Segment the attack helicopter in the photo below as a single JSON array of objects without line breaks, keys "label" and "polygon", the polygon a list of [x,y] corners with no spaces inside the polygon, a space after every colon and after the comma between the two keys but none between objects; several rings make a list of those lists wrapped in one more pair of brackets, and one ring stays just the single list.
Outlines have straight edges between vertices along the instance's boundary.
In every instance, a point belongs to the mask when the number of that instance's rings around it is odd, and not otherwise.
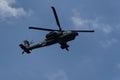
[{"label": "attack helicopter", "polygon": [[51,7],[56,21],[58,27],[58,31],[57,29],[51,29],[43,28],[33,27],[29,27],[29,29],[39,30],[48,31],[50,32],[47,34],[46,35],[46,39],[45,37],[44,41],[41,42],[33,45],[30,44],[32,43],[27,40],[24,41],[23,44],[19,44],[20,48],[23,50],[22,55],[25,51],[27,54],[31,53],[31,50],[38,48],[39,48],[52,45],[57,43],[60,44],[60,48],[63,49],[67,49],[65,50],[69,51],[69,45],[66,43],[73,40],[77,37],[75,36],[78,36],[78,32],[96,32],[93,30],[63,30],[61,27],[57,14],[55,7],[51,6],[53,7]]}]

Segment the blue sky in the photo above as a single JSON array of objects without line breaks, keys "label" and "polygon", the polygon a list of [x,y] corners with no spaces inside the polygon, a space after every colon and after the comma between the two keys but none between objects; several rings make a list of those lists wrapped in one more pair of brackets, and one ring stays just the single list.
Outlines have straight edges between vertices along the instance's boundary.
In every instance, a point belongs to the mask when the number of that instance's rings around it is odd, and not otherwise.
[{"label": "blue sky", "polygon": [[[120,30],[120,13],[119,6],[120,0],[55,0],[57,1],[51,0],[0,0],[0,37],[1,35],[0,44],[1,42],[0,51],[0,80],[37,80],[120,80],[120,42],[120,36],[119,38]],[[46,32],[42,31],[29,30],[28,27],[31,26],[36,26],[40,27],[56,29],[58,28],[55,21],[54,16],[51,9],[51,6],[55,6],[60,20],[61,25],[63,29],[94,29],[96,33],[80,33],[79,36],[75,40],[68,43],[70,46],[70,51],[68,52],[65,50],[61,50],[58,44],[51,46],[38,49],[32,51],[32,54],[21,54],[22,50],[18,46],[23,40],[27,39],[31,41],[32,39],[36,43],[40,42],[40,41],[44,40]]]}]

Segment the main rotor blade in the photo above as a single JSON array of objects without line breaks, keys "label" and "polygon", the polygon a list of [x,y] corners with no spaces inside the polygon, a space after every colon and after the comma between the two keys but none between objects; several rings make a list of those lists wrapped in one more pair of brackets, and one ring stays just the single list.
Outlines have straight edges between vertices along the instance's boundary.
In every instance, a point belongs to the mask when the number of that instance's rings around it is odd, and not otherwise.
[{"label": "main rotor blade", "polygon": [[93,30],[72,30],[70,31],[77,32],[96,32]]},{"label": "main rotor blade", "polygon": [[58,31],[60,30],[49,29],[43,28],[33,27],[29,27],[29,29],[39,30],[48,31]]},{"label": "main rotor blade", "polygon": [[57,24],[59,28],[59,31],[62,31],[60,24],[56,11],[54,7],[52,5],[51,9],[52,8],[56,21]]},{"label": "main rotor blade", "polygon": [[[39,30],[48,31],[61,31],[59,30],[51,29],[42,28],[34,27],[29,27],[29,29]],[[67,31],[80,32],[96,32],[93,30],[60,30],[62,31],[61,32]]]}]

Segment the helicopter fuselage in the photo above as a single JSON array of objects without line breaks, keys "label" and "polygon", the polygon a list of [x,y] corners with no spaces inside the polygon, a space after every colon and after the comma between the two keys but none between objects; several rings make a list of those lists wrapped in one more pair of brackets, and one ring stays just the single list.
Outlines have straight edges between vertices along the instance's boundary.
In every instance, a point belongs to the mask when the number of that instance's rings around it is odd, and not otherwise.
[{"label": "helicopter fuselage", "polygon": [[46,39],[40,43],[33,45],[28,48],[30,50],[37,48],[43,47],[51,45],[58,43],[60,44],[62,49],[66,49],[70,46],[66,44],[68,43],[67,42],[75,39],[75,37],[79,34],[76,32],[69,31],[59,32],[53,31],[51,32],[46,35]]},{"label": "helicopter fuselage", "polygon": [[59,43],[63,42],[67,42],[75,39],[75,37],[79,34],[77,32],[67,31],[61,32],[53,31],[49,33],[46,35],[46,37],[45,41],[53,40],[57,40],[55,41]]},{"label": "helicopter fuselage", "polygon": [[[54,31],[52,32],[51,32],[46,35],[46,39],[45,40],[46,44],[50,45],[53,44],[57,43],[61,44],[66,43],[69,41],[76,39],[74,38],[79,34],[76,32],[69,31],[59,32]],[[44,44],[44,41],[43,42]]]}]

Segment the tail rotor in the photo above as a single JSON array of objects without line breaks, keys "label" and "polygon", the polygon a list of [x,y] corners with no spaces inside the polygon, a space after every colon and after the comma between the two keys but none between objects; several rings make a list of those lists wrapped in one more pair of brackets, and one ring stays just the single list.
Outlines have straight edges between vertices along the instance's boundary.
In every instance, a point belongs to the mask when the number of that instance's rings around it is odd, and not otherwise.
[{"label": "tail rotor", "polygon": [[22,50],[23,50],[22,54],[24,54],[25,51],[28,55],[30,52],[29,47],[31,46],[29,45],[33,43],[33,41],[29,42],[28,40],[24,40],[23,42],[24,43],[19,45]]}]

